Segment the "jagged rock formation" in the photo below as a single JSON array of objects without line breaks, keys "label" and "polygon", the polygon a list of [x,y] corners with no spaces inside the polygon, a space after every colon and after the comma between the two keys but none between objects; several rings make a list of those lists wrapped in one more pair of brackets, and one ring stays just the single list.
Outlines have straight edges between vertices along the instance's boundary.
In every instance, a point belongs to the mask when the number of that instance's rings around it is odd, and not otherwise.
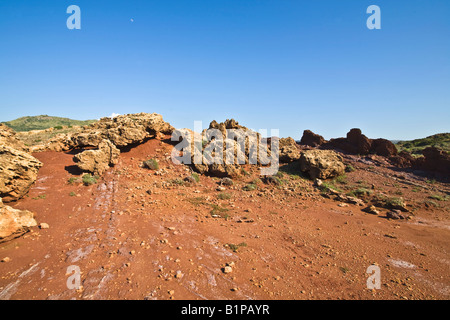
[{"label": "jagged rock formation", "polygon": [[11,129],[4,125],[0,125],[0,196],[6,202],[16,201],[25,195],[36,179],[39,168],[42,166],[42,163],[28,153],[26,148],[23,143],[16,138],[15,132]]},{"label": "jagged rock formation", "polygon": [[26,146],[16,137],[16,132],[12,129],[5,125],[0,123],[0,146],[8,146],[18,150],[25,151],[27,150]]},{"label": "jagged rock formation", "polygon": [[25,210],[20,210],[12,208],[3,204],[1,197],[0,199],[0,242],[3,242],[15,237],[19,236],[28,231],[29,228],[37,225],[32,212]]},{"label": "jagged rock formation", "polygon": [[74,160],[79,168],[84,171],[88,171],[97,175],[101,175],[111,166],[117,164],[120,153],[120,150],[113,144],[108,140],[104,140],[98,144],[98,150],[87,150],[74,156]]},{"label": "jagged rock formation", "polygon": [[346,138],[340,138],[332,139],[327,143],[321,145],[326,148],[340,149],[341,150],[349,153],[362,155],[375,154],[386,157],[390,157],[398,155],[397,149],[394,144],[390,141],[385,139],[370,139],[363,135],[360,129],[355,128],[350,130],[347,134]]},{"label": "jagged rock formation", "polygon": [[293,138],[289,137],[287,138],[283,138],[279,139],[279,161],[282,163],[288,163],[299,159],[300,157],[300,152],[296,142]]},{"label": "jagged rock formation", "polygon": [[302,145],[306,145],[312,147],[316,147],[320,146],[325,143],[326,143],[326,140],[320,135],[316,134],[309,130],[304,130],[303,135],[300,141],[301,146]]},{"label": "jagged rock formation", "polygon": [[[250,163],[255,164],[270,163],[271,158],[270,143],[267,143],[267,139],[262,139],[260,134],[240,125],[234,119],[228,120],[219,124],[217,121],[212,121],[208,129],[206,129],[200,134],[187,129],[176,130],[175,135],[179,137],[185,148],[190,150],[191,162],[193,169],[202,174],[207,174],[219,177],[235,177],[241,175],[241,169],[240,165]],[[238,129],[233,131],[234,137],[228,135],[228,130]],[[217,163],[216,159],[222,159],[222,163]],[[212,131],[209,129],[216,129],[217,131]],[[273,151],[278,153],[278,150]]]},{"label": "jagged rock formation", "polygon": [[326,179],[335,177],[341,175],[345,172],[345,166],[342,157],[335,152],[330,150],[308,150],[303,152],[300,158],[300,167],[301,171],[307,173],[311,179]]},{"label": "jagged rock formation", "polygon": [[170,134],[174,129],[170,124],[164,121],[161,115],[154,113],[150,114],[146,113],[122,115],[112,118],[107,117],[99,120],[99,121],[88,126],[81,127],[80,131],[74,133],[64,134],[59,134],[44,145],[35,147],[34,151],[52,150],[57,151],[68,151],[75,148],[94,147],[98,147],[103,140],[109,140],[118,148],[125,147],[129,145],[143,142],[147,139],[159,137],[165,134]]}]

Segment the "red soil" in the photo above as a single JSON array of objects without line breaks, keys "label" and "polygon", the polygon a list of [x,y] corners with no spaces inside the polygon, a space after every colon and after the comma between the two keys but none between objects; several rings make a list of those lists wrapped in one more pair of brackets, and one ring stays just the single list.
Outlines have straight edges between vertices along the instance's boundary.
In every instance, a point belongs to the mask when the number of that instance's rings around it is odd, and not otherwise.
[{"label": "red soil", "polygon": [[[347,186],[367,182],[387,194],[401,193],[414,211],[412,220],[389,220],[385,218],[386,209],[378,216],[365,213],[356,205],[340,207],[336,201],[322,197],[312,186],[312,182],[285,175],[288,182],[280,187],[259,184],[259,190],[244,192],[241,187],[257,177],[258,169],[246,167],[253,175],[235,181],[235,185],[224,191],[216,191],[218,179],[201,175],[199,184],[179,185],[173,181],[191,175],[187,167],[173,165],[170,158],[171,146],[159,140],[151,140],[121,154],[119,165],[110,169],[95,185],[69,184],[73,154],[46,152],[34,154],[44,164],[39,173],[38,179],[26,198],[14,203],[13,207],[35,212],[38,223],[48,223],[49,229],[34,228],[25,236],[0,244],[0,260],[8,256],[11,261],[0,263],[0,299],[448,299],[450,295],[450,231],[448,201],[441,201],[428,209],[424,204],[430,195],[448,190],[448,185],[437,182],[432,184],[417,180],[423,189],[405,183],[411,178],[395,180],[382,174],[395,174],[386,164],[373,166],[357,162],[351,163],[357,170],[347,174]],[[368,290],[366,284],[368,267],[376,263],[381,269],[381,290]],[[67,288],[67,267],[77,265],[81,271],[82,288],[76,290]],[[162,175],[140,167],[142,160],[158,158]],[[212,203],[227,208],[228,219],[211,217]],[[225,264],[233,262],[233,272],[226,274],[222,270]],[[234,252],[227,244],[243,244]],[[230,199],[218,199],[220,193],[230,194]]]}]

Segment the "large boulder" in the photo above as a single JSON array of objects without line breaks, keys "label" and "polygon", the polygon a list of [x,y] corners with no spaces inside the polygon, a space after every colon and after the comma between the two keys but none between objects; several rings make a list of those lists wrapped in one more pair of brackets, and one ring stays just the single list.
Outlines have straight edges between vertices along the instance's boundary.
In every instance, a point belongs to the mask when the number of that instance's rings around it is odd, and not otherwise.
[{"label": "large boulder", "polygon": [[396,156],[398,153],[396,146],[390,141],[386,139],[383,139],[379,138],[381,139],[376,139],[372,140],[371,144],[371,148],[370,152],[382,156],[389,158],[390,157]]},{"label": "large boulder", "polygon": [[282,163],[287,163],[292,162],[299,159],[300,157],[300,152],[296,142],[293,138],[289,137],[287,138],[283,138],[279,139],[279,161]]},{"label": "large boulder", "polygon": [[313,147],[317,147],[325,143],[327,141],[320,135],[316,134],[309,130],[304,130],[303,135],[300,141],[300,142],[301,145],[305,145]]},{"label": "large boulder", "polygon": [[2,197],[4,202],[8,202],[15,201],[23,197],[27,193],[31,186],[35,182],[39,170],[42,165],[43,164],[31,155],[24,151],[18,150],[8,146],[2,145],[0,147],[0,197]]},{"label": "large boulder", "polygon": [[371,140],[364,135],[362,134],[361,130],[357,128],[352,128],[347,134],[347,142],[349,145],[349,151],[353,153],[364,155],[369,154],[369,153],[371,149],[371,144],[372,144]]},{"label": "large boulder", "polygon": [[343,160],[341,156],[335,152],[331,150],[308,150],[303,152],[300,158],[300,167],[301,171],[307,173],[311,179],[326,179],[335,177],[344,174],[345,170],[345,166]]},{"label": "large boulder", "polygon": [[0,199],[0,242],[3,242],[15,237],[19,236],[28,231],[30,227],[37,226],[37,223],[34,218],[34,214],[27,210],[20,210],[12,208],[3,204],[1,197]]},{"label": "large boulder", "polygon": [[98,150],[87,150],[74,156],[74,160],[80,169],[97,175],[101,175],[111,166],[117,164],[120,153],[120,151],[111,141],[107,140],[103,140],[98,146]]}]

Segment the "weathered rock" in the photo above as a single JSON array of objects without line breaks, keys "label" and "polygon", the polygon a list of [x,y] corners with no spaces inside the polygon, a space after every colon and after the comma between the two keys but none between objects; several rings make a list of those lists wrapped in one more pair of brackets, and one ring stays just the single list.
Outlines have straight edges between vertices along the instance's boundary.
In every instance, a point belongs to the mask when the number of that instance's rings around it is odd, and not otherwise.
[{"label": "weathered rock", "polygon": [[363,209],[363,211],[371,214],[378,215],[379,215],[380,212],[377,210],[375,206],[371,205],[370,206]]},{"label": "weathered rock", "polygon": [[446,152],[435,147],[428,147],[422,151],[423,157],[416,159],[414,166],[417,168],[424,170],[437,172],[443,174],[448,178],[450,178],[450,155]]},{"label": "weathered rock", "polygon": [[38,225],[34,218],[34,214],[32,212],[25,210],[20,210],[12,208],[3,204],[2,200],[0,198],[0,242],[6,241],[23,234],[29,230],[29,228]]},{"label": "weathered rock", "polygon": [[[206,174],[219,177],[238,177],[241,173],[240,165],[251,163],[252,164],[270,163],[269,159],[270,149],[264,142],[259,134],[238,124],[235,120],[231,119],[220,124],[213,120],[210,124],[210,129],[217,129],[213,130],[206,129],[201,133],[196,133],[188,129],[182,129],[174,131],[174,136],[180,138],[179,142],[183,144],[183,152],[189,151],[190,159],[181,159],[181,152],[175,151],[175,158],[184,163],[189,160],[194,170],[202,174]],[[234,134],[234,137],[229,135]]]},{"label": "weathered rock", "polygon": [[286,138],[283,138],[279,139],[279,161],[282,163],[288,163],[299,159],[300,157],[300,152],[294,139],[290,137]]},{"label": "weathered rock", "polygon": [[363,155],[369,154],[371,147],[371,140],[364,135],[362,133],[360,129],[356,128],[350,130],[347,134],[347,141],[353,150],[353,151],[350,152]]},{"label": "weathered rock", "polygon": [[303,135],[300,142],[301,145],[305,145],[313,147],[317,147],[325,143],[327,141],[320,135],[316,134],[309,130],[304,130]]},{"label": "weathered rock", "polygon": [[120,152],[109,140],[103,140],[99,145],[99,150],[87,150],[81,153],[74,156],[74,160],[79,168],[84,171],[90,172],[98,175],[102,175],[110,166],[117,164]]},{"label": "weathered rock", "polygon": [[370,152],[381,156],[388,157],[392,157],[397,155],[398,153],[396,146],[390,141],[385,139],[376,139],[372,140]]},{"label": "weathered rock", "polygon": [[307,173],[311,179],[326,179],[335,177],[341,175],[345,172],[345,166],[342,157],[335,152],[330,150],[308,150],[303,152],[300,159],[300,167],[301,171]]},{"label": "weathered rock", "polygon": [[39,169],[42,165],[42,163],[32,156],[24,151],[18,150],[1,144],[0,149],[0,197],[2,197],[4,202],[16,201],[25,195],[36,180]]},{"label": "weathered rock", "polygon": [[223,178],[219,181],[219,184],[225,186],[229,186],[233,185],[233,180],[227,177]]},{"label": "weathered rock", "polygon": [[27,151],[27,147],[25,146],[23,142],[18,139],[14,130],[5,125],[0,123],[0,146],[8,146],[21,151]]},{"label": "weathered rock", "polygon": [[274,176],[267,176],[263,178],[263,182],[267,184],[277,185],[281,185],[281,181],[278,177]]},{"label": "weathered rock", "polygon": [[394,210],[387,212],[386,217],[390,219],[396,220],[403,219],[407,219],[407,215],[403,214],[400,210]]},{"label": "weathered rock", "polygon": [[389,157],[390,162],[396,167],[405,168],[413,166],[416,160],[415,159],[411,154],[405,151],[402,151],[396,155]]}]

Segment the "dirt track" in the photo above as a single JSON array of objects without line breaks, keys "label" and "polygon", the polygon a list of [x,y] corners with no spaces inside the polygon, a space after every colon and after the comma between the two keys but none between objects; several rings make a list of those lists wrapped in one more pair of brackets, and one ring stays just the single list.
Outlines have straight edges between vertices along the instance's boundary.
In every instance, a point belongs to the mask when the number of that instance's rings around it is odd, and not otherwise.
[{"label": "dirt track", "polygon": [[[339,206],[339,202],[322,197],[309,180],[289,178],[289,185],[279,187],[260,184],[259,190],[244,192],[241,187],[256,177],[259,170],[247,168],[254,175],[238,180],[224,191],[216,191],[218,178],[201,176],[199,183],[188,185],[174,184],[173,179],[182,179],[190,174],[187,167],[173,165],[170,159],[171,146],[159,140],[151,140],[121,154],[119,164],[109,170],[97,184],[88,187],[79,183],[69,184],[68,179],[78,173],[73,170],[72,154],[48,152],[33,155],[44,163],[36,182],[27,197],[11,206],[36,212],[36,221],[50,225],[49,229],[35,228],[25,236],[0,244],[0,258],[9,257],[11,261],[0,263],[0,299],[450,299],[450,230],[448,201],[439,203],[439,207],[426,208],[422,205],[429,195],[449,186],[438,182],[431,186],[420,180],[413,182],[424,186],[419,191],[406,180],[393,180],[388,177],[397,174],[385,166],[376,167],[377,173],[373,172],[373,165],[355,162],[356,171],[347,174],[349,183],[364,180],[385,193],[401,192],[407,203],[414,204],[414,217],[410,220],[390,220],[385,218],[386,209],[378,216],[365,213],[357,205]],[[381,269],[381,290],[368,290],[366,269],[376,263]],[[66,272],[70,265],[77,265],[81,271],[82,289],[68,289],[66,282],[69,276]],[[151,156],[159,159],[162,176],[141,168],[140,164]],[[227,208],[228,219],[211,217],[212,203]],[[225,274],[222,269],[228,263],[232,264],[232,273]],[[217,199],[220,193],[230,194],[230,199]],[[241,245],[236,251],[228,244]]]}]

